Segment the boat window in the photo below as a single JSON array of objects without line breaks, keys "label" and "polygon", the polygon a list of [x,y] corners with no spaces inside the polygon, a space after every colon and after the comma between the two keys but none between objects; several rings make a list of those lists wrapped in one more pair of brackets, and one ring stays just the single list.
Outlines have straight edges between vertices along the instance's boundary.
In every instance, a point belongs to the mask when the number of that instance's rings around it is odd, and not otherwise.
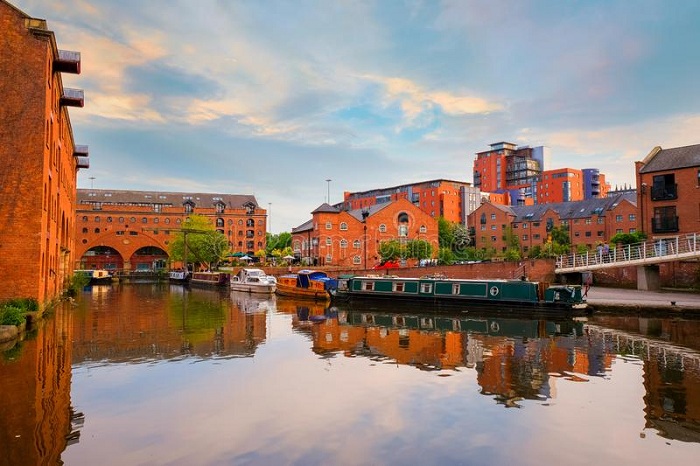
[{"label": "boat window", "polygon": [[403,292],[404,290],[404,282],[394,282],[393,285],[393,291],[396,292]]},{"label": "boat window", "polygon": [[452,294],[454,294],[458,295],[460,292],[460,285],[456,283],[452,285]]},{"label": "boat window", "polygon": [[362,284],[362,290],[365,291],[373,291],[374,289],[374,281],[363,281]]},{"label": "boat window", "polygon": [[432,293],[432,283],[421,283],[421,293]]}]

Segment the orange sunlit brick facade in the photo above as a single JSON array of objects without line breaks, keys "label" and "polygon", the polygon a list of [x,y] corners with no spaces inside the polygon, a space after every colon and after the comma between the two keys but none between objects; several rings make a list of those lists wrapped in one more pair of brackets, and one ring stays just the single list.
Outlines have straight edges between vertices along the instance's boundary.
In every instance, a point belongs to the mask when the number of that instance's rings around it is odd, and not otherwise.
[{"label": "orange sunlit brick facade", "polygon": [[575,201],[579,201],[584,199],[584,194],[583,175],[581,170],[569,168],[559,168],[561,169],[547,170],[542,172],[541,179],[537,184],[537,198],[539,204]]},{"label": "orange sunlit brick facade", "polygon": [[63,73],[80,74],[80,53],[59,50],[54,33],[49,29],[45,20],[30,17],[5,1],[0,0],[0,48],[4,51],[0,56],[0,93],[3,97],[3,104],[0,108],[2,131],[0,139],[0,195],[2,199],[0,210],[0,274],[3,278],[3,285],[0,289],[0,301],[11,298],[33,298],[43,305],[55,299],[62,293],[72,272],[74,249],[76,184],[77,169],[89,167],[87,146],[77,146],[74,141],[68,107],[83,107],[83,90],[64,88],[62,78]]},{"label": "orange sunlit brick facade", "polygon": [[254,196],[246,195],[203,193],[179,193],[173,192],[82,189],[78,191],[78,202],[76,224],[76,269],[140,270],[149,271],[169,267],[168,249],[175,234],[185,228],[190,214],[207,217],[215,229],[226,236],[232,252],[240,252],[251,256],[266,247],[267,211],[259,207]]},{"label": "orange sunlit brick facade", "polygon": [[317,265],[334,265],[355,268],[371,268],[380,261],[379,247],[382,242],[393,240],[405,241],[420,240],[427,242],[432,246],[432,256],[438,253],[438,231],[437,220],[404,198],[397,201],[370,206],[363,209],[351,211],[340,210],[325,203],[312,212],[312,219],[300,226],[292,229],[292,247],[297,258],[307,263]]}]

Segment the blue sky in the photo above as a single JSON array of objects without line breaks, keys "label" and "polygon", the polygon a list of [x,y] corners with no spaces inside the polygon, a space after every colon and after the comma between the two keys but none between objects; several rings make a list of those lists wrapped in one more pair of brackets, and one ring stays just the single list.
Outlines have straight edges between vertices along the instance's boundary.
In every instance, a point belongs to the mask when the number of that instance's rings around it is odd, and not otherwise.
[{"label": "blue sky", "polygon": [[30,16],[47,19],[61,49],[82,52],[82,75],[64,75],[64,86],[85,89],[85,108],[69,109],[76,143],[90,145],[90,170],[80,170],[78,186],[84,188],[219,192],[255,195],[261,207],[270,208],[271,232],[287,231],[309,219],[311,211],[326,201],[329,187],[331,204],[342,200],[343,191],[359,191],[437,178],[471,182],[474,154],[500,141],[551,148],[551,167],[600,168],[612,185],[634,184],[634,161],[643,159],[654,146],[675,147],[700,143],[700,1],[686,0],[533,1],[529,0],[379,1],[71,0],[10,0]]}]

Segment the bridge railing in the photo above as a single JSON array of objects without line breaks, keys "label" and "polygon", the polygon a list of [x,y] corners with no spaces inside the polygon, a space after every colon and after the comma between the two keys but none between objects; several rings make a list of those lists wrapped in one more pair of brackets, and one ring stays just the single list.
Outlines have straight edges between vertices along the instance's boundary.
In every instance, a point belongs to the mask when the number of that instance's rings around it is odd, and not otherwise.
[{"label": "bridge railing", "polygon": [[609,249],[607,253],[603,250],[599,249],[581,254],[562,255],[557,258],[556,269],[562,269],[580,267],[625,265],[621,263],[649,259],[676,256],[686,254],[690,255],[700,253],[700,234],[694,233],[690,234],[633,244],[621,245]]}]

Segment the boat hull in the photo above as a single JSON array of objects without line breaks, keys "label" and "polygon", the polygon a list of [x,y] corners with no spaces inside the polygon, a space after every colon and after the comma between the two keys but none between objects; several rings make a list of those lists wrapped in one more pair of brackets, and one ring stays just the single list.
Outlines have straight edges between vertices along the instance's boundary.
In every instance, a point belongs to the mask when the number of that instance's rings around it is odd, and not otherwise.
[{"label": "boat hull", "polygon": [[229,275],[225,273],[215,272],[194,272],[190,279],[190,285],[194,286],[207,287],[221,287],[228,286],[229,282]]},{"label": "boat hull", "polygon": [[268,295],[272,294],[276,292],[276,285],[259,284],[237,283],[231,283],[231,290],[241,292],[257,294],[264,294]]},{"label": "boat hull", "polygon": [[482,308],[492,308],[496,310],[540,310],[573,313],[586,310],[586,306],[580,294],[580,286],[562,286],[548,287],[543,284],[521,280],[485,280],[384,277],[353,277],[347,280],[347,284],[339,287],[340,291],[336,294],[336,299],[384,301],[407,301],[415,303],[426,303],[449,306],[472,306]]},{"label": "boat hull", "polygon": [[280,283],[277,284],[276,294],[282,296],[321,301],[330,301],[331,297],[329,293],[325,290],[298,288],[294,286],[286,286]]}]

